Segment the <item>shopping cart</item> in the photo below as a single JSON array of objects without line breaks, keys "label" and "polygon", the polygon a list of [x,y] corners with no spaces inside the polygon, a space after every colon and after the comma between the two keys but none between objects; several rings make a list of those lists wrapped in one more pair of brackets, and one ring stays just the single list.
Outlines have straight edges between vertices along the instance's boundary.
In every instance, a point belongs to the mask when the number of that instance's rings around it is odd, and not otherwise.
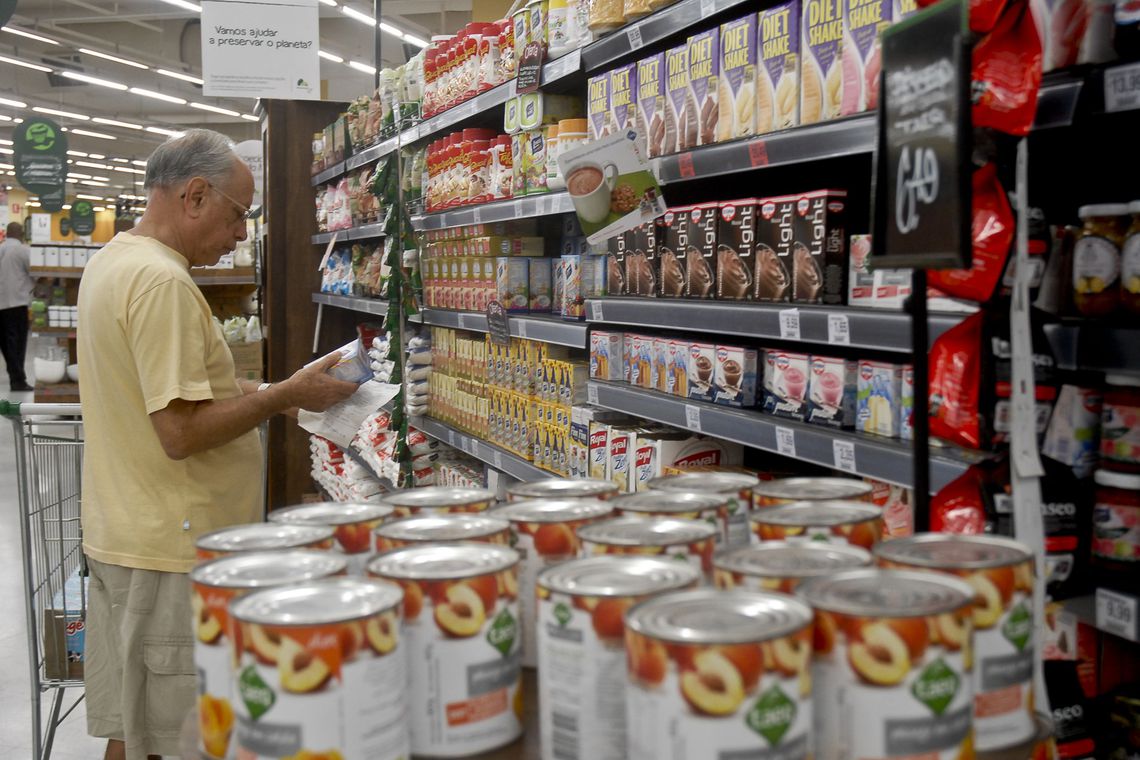
[{"label": "shopping cart", "polygon": [[[13,403],[0,400],[0,414],[12,420],[16,441],[16,454],[32,700],[33,760],[49,759],[57,728],[83,699],[82,648],[85,621],[87,568],[82,550],[82,533],[80,524],[83,429],[80,404]],[[79,696],[64,710],[65,690],[79,689]],[[43,713],[47,692],[51,692],[50,706],[46,719]]]}]

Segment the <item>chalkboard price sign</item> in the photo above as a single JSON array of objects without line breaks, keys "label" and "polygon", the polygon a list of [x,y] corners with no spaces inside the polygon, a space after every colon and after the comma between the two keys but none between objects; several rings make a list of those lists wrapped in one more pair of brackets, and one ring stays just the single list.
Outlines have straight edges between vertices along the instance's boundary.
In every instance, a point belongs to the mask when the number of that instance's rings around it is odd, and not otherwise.
[{"label": "chalkboard price sign", "polygon": [[945,0],[883,31],[878,146],[876,158],[873,224],[877,266],[937,269],[970,267],[972,249],[970,231],[972,130],[970,120],[971,44],[967,27],[967,1]]},{"label": "chalkboard price sign", "polygon": [[510,343],[510,333],[508,316],[502,304],[497,301],[491,301],[487,307],[487,327],[491,341],[497,345],[506,346]]}]

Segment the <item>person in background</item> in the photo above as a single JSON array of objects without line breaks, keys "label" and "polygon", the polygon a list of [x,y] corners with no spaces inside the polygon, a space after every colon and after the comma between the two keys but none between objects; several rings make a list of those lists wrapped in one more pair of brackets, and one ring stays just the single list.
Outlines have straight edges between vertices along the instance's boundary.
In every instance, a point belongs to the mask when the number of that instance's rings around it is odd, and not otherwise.
[{"label": "person in background", "polygon": [[90,574],[86,628],[85,678],[88,733],[109,740],[105,759],[177,756],[180,729],[196,698],[189,571],[195,565],[195,540],[207,531],[263,520],[262,453],[257,426],[270,417],[298,408],[321,411],[351,396],[357,386],[326,374],[340,356],[334,353],[274,385],[236,380],[232,356],[203,296],[191,278],[190,267],[212,265],[245,238],[254,186],[252,175],[223,134],[195,128],[165,142],[148,159],[144,186],[148,194],[147,209],[136,228],[118,234],[88,262],[80,285],[78,343],[81,400],[85,429],[82,530]]},{"label": "person in background", "polygon": [[7,225],[6,238],[0,245],[0,350],[6,363],[11,392],[30,392],[34,388],[27,382],[25,366],[29,324],[28,309],[35,281],[29,272],[30,262],[30,248],[23,243],[24,229],[20,223],[12,222]]}]

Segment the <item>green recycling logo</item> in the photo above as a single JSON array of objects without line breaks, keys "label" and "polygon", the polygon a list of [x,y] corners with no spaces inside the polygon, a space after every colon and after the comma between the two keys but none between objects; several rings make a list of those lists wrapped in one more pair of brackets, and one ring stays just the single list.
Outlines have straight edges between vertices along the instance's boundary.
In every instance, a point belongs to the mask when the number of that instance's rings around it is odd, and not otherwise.
[{"label": "green recycling logo", "polygon": [[505,657],[510,654],[518,635],[518,626],[517,622],[508,609],[503,609],[495,618],[488,631],[486,637],[489,644],[496,649]]},{"label": "green recycling logo", "polygon": [[50,124],[41,121],[30,125],[25,132],[24,139],[27,147],[35,151],[44,151],[51,150],[55,145],[57,133],[54,127]]},{"label": "green recycling logo", "polygon": [[941,716],[953,700],[958,691],[960,684],[960,677],[940,658],[926,667],[914,683],[911,690],[915,698],[924,704],[937,716]]},{"label": "green recycling logo", "polygon": [[1002,634],[1019,652],[1024,650],[1032,637],[1033,630],[1033,618],[1023,601],[1012,609],[1001,629]]},{"label": "green recycling logo", "polygon": [[794,722],[797,711],[796,703],[776,684],[761,694],[746,715],[745,720],[748,727],[766,739],[770,746],[777,746]]},{"label": "green recycling logo", "polygon": [[271,687],[262,679],[253,665],[249,665],[241,672],[238,682],[238,689],[242,699],[246,706],[252,719],[256,721],[270,709],[275,703],[276,697]]},{"label": "green recycling logo", "polygon": [[554,608],[553,614],[560,627],[565,627],[572,617],[572,614],[568,605],[563,602],[558,602]]}]

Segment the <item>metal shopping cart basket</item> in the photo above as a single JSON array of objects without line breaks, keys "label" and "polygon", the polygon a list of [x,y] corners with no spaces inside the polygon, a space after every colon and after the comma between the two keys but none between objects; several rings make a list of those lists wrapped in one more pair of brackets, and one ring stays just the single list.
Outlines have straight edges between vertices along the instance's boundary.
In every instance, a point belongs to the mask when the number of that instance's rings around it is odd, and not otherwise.
[{"label": "metal shopping cart basket", "polygon": [[[80,404],[15,403],[0,400],[0,412],[13,423],[16,441],[16,453],[31,685],[34,760],[49,759],[56,730],[83,699],[82,659],[86,603],[87,570],[83,552],[80,520],[82,463],[84,438]],[[80,690],[74,701],[64,710],[65,690]],[[50,691],[50,705],[46,719],[43,712]]]}]

